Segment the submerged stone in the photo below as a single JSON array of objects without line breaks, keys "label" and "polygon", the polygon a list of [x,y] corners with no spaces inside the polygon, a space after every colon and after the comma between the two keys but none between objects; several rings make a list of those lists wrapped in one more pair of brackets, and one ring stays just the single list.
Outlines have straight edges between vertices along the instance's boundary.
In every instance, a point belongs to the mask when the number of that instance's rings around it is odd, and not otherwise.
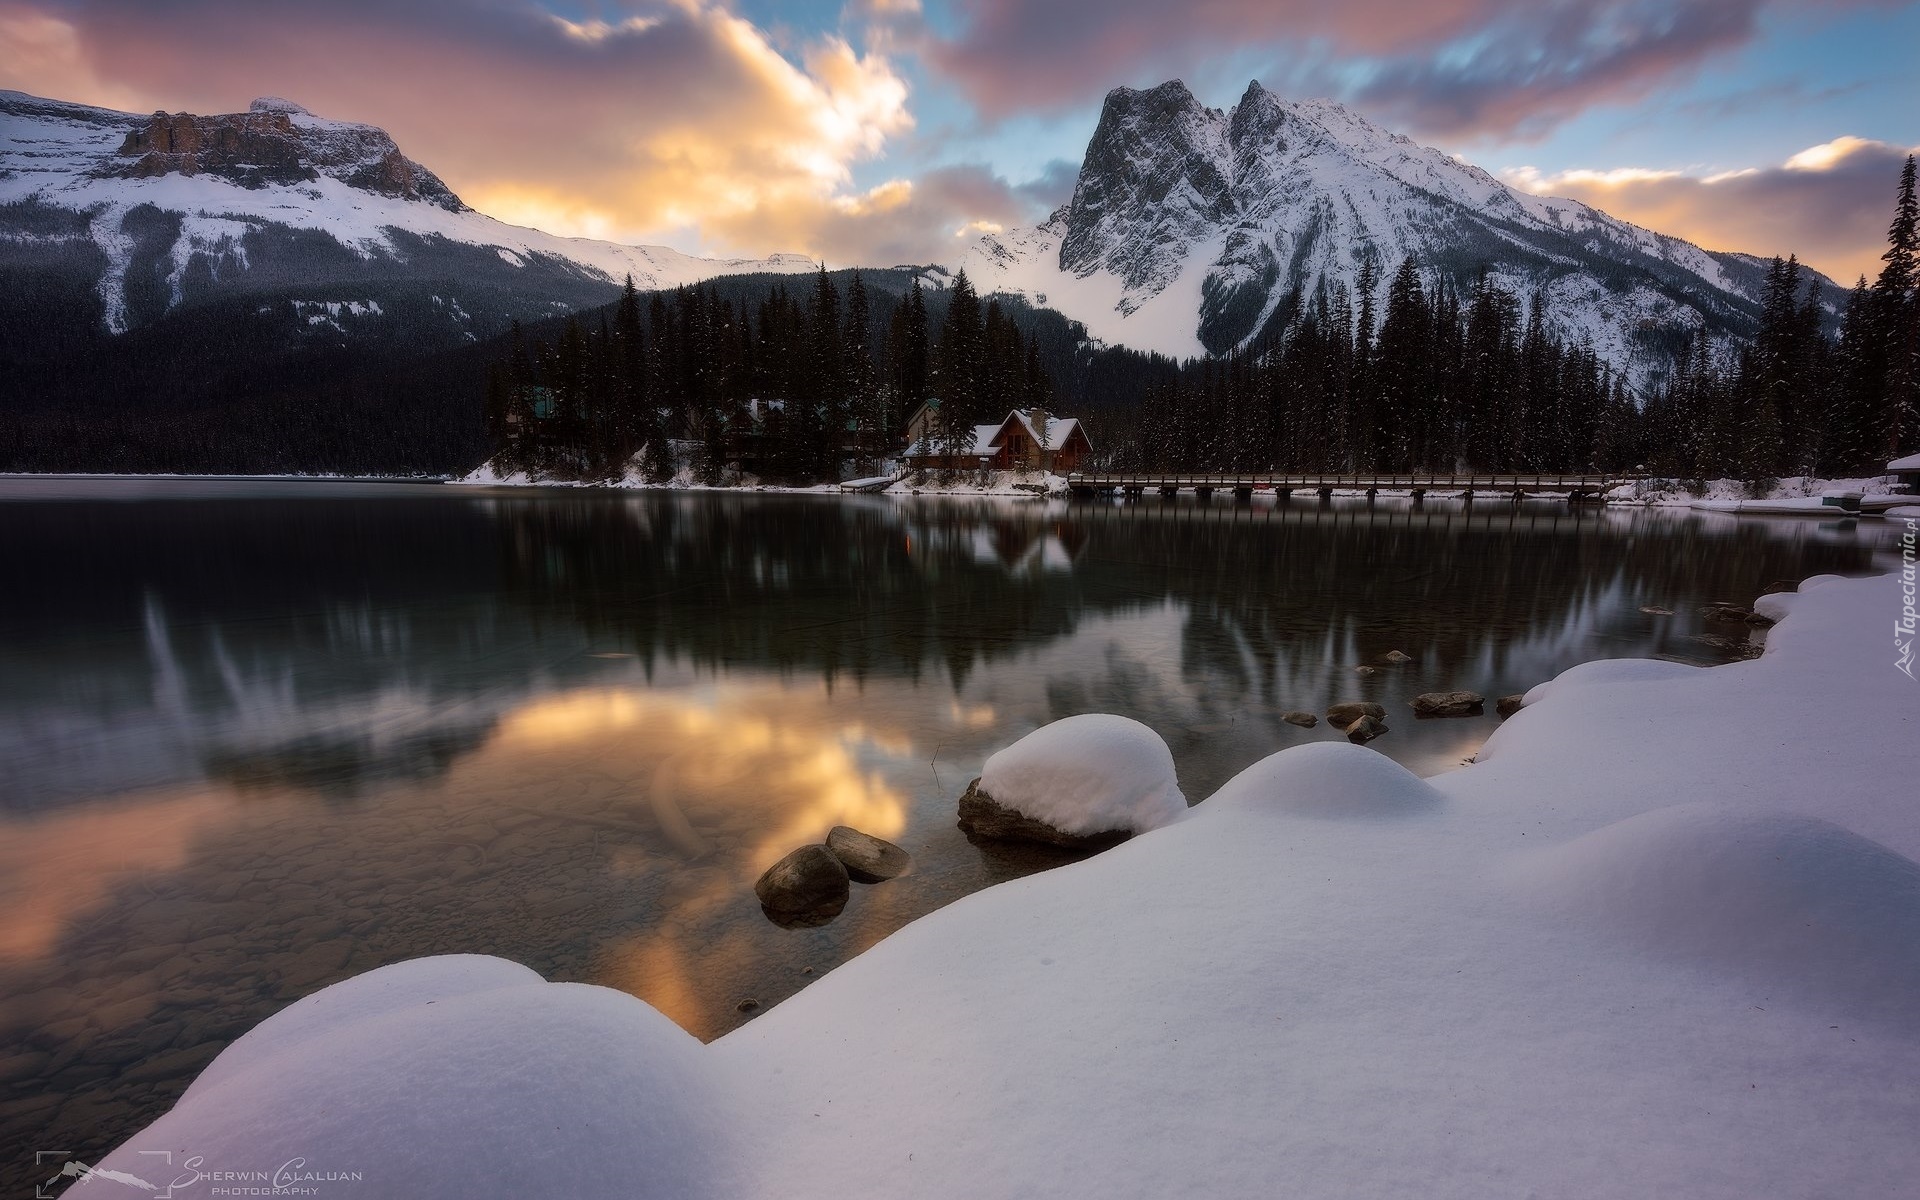
[{"label": "submerged stone", "polygon": [[1448,717],[1472,715],[1481,711],[1484,704],[1484,696],[1470,691],[1456,690],[1452,691],[1423,693],[1412,699],[1411,704],[1418,716]]},{"label": "submerged stone", "polygon": [[1379,719],[1384,719],[1386,711],[1383,705],[1370,702],[1343,702],[1329,706],[1325,714],[1329,722],[1344,729],[1360,716],[1369,716]]},{"label": "submerged stone", "polygon": [[1283,714],[1282,718],[1284,722],[1304,728],[1314,728],[1318,723],[1318,717],[1310,712],[1295,710]]},{"label": "submerged stone", "polygon": [[768,919],[787,927],[810,927],[827,924],[842,912],[850,895],[850,877],[839,859],[823,845],[811,845],[796,849],[768,868],[755,884],[755,892]]},{"label": "submerged stone", "polygon": [[1361,714],[1345,727],[1343,731],[1350,742],[1359,746],[1388,731],[1388,726],[1380,718],[1366,714]]},{"label": "submerged stone", "polygon": [[841,863],[854,881],[866,884],[872,884],[895,878],[904,872],[910,864],[910,855],[902,848],[890,842],[846,826],[836,826],[828,834],[825,846]]}]

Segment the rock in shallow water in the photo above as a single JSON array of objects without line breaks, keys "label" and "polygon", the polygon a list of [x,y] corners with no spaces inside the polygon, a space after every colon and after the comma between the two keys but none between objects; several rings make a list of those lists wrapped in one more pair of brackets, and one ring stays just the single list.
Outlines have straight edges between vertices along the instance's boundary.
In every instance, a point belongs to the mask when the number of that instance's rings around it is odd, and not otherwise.
[{"label": "rock in shallow water", "polygon": [[1362,744],[1388,731],[1388,726],[1380,718],[1367,714],[1361,714],[1343,728],[1349,741],[1357,745]]},{"label": "rock in shallow water", "polygon": [[1284,713],[1281,719],[1285,722],[1304,728],[1313,728],[1318,724],[1318,719],[1313,713],[1295,710]]},{"label": "rock in shallow water", "polygon": [[911,859],[906,851],[892,843],[846,826],[836,826],[829,832],[825,846],[841,863],[850,877],[856,882],[871,884],[895,878],[906,870]]},{"label": "rock in shallow water", "polygon": [[1461,690],[1442,692],[1431,692],[1418,695],[1411,702],[1417,716],[1445,717],[1470,715],[1480,712],[1484,704],[1484,697],[1477,693]]},{"label": "rock in shallow water", "polygon": [[1524,694],[1512,694],[1498,698],[1496,705],[1496,711],[1501,718],[1510,717],[1524,706]]},{"label": "rock in shallow water", "polygon": [[975,779],[959,801],[959,827],[973,837],[995,840],[1031,841],[1074,849],[1102,849],[1126,840],[1132,835],[1127,830],[1109,830],[1087,834],[1067,833],[1049,824],[1018,812],[1000,803],[979,787],[980,780]]},{"label": "rock in shallow water", "polygon": [[796,849],[768,868],[755,884],[755,892],[766,915],[776,923],[788,927],[809,927],[827,924],[842,912],[850,895],[850,876],[840,860],[824,845],[811,845]]},{"label": "rock in shallow water", "polygon": [[1329,722],[1344,729],[1358,717],[1369,716],[1378,719],[1384,719],[1386,712],[1384,706],[1369,702],[1345,702],[1332,705],[1326,710],[1326,716]]}]

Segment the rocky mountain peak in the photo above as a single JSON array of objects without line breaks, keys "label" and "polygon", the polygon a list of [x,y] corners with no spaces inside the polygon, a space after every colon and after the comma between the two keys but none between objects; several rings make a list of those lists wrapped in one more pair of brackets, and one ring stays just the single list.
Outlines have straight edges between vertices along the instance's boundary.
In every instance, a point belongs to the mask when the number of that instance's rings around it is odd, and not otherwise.
[{"label": "rocky mountain peak", "polygon": [[1166,283],[1152,258],[1114,252],[1144,239],[1184,246],[1233,214],[1231,184],[1223,159],[1225,139],[1219,112],[1203,107],[1182,82],[1176,79],[1151,89],[1116,88],[1109,93],[1085,157],[1068,214],[1059,257],[1062,268],[1082,275],[1104,268],[1122,276],[1130,287],[1157,290]]},{"label": "rocky mountain peak", "polygon": [[192,175],[210,174],[251,189],[311,182],[326,175],[367,193],[427,203],[457,213],[468,208],[435,174],[404,156],[387,132],[372,126],[320,119],[296,103],[275,97],[255,99],[246,113],[203,115],[157,111],[127,133],[113,161],[100,168],[105,177],[144,178],[171,174]]}]

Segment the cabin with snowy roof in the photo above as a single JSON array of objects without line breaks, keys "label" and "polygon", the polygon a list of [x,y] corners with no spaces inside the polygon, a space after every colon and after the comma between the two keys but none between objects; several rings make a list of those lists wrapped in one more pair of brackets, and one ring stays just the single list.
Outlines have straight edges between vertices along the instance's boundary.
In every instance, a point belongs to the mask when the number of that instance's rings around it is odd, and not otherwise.
[{"label": "cabin with snowy roof", "polygon": [[1920,453],[1896,459],[1888,464],[1887,473],[1895,477],[1903,487],[1902,489],[1906,494],[1920,495]]},{"label": "cabin with snowy roof", "polygon": [[959,446],[942,445],[938,419],[940,401],[936,397],[923,404],[909,422],[908,445],[903,456],[910,468],[937,470],[1047,470],[1062,474],[1077,470],[1092,450],[1084,425],[1078,419],[1053,416],[1042,409],[1013,410],[999,423],[972,426],[971,439]]}]

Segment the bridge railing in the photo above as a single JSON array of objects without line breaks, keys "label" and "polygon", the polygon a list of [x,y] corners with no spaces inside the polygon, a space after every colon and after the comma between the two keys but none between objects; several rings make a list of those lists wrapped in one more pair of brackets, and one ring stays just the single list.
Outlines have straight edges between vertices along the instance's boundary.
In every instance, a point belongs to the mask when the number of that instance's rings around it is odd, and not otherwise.
[{"label": "bridge railing", "polygon": [[1437,490],[1505,492],[1526,491],[1598,493],[1635,480],[1638,476],[1597,473],[1523,473],[1513,472],[1437,475],[1432,473],[1212,472],[1090,472],[1071,473],[1067,478],[1071,486],[1103,488],[1205,488],[1215,490],[1323,489],[1382,490]]}]

